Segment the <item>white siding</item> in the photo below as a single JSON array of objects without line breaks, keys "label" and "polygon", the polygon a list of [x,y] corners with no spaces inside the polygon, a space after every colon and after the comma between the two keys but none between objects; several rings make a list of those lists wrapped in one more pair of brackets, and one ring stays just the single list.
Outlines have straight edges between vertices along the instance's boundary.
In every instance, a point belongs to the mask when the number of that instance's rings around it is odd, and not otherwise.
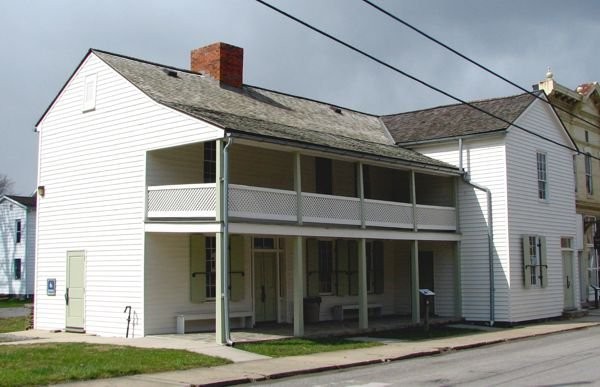
[{"label": "white siding", "polygon": [[[511,297],[512,321],[518,321],[551,317],[562,315],[563,305],[562,258],[560,246],[561,236],[574,238],[576,234],[575,199],[571,151],[540,139],[517,128],[511,128],[507,141],[509,201],[510,245],[511,267]],[[548,287],[525,289],[523,285],[523,256],[521,242],[521,237],[528,234],[546,236],[548,267]],[[567,144],[568,139],[548,106],[537,100],[516,123],[537,133],[560,143]],[[537,151],[546,153],[548,181],[548,200],[539,200],[538,196],[536,155]],[[572,283],[578,283],[578,278],[574,278]],[[578,277],[578,269],[573,272]]]},{"label": "white siding", "polygon": [[[31,267],[34,261],[34,257],[32,254],[34,250],[31,246],[31,242],[35,237],[35,211],[28,210],[22,206],[4,198],[0,203],[0,294],[15,295],[29,295],[33,294],[32,289],[27,287],[27,283],[28,277],[34,275],[34,268]],[[14,259],[21,259],[21,279],[17,281],[14,277]],[[21,242],[16,244],[16,222],[19,218],[21,222]]]},{"label": "white siding", "polygon": [[[505,321],[509,319],[510,300],[508,279],[510,274],[508,251],[506,168],[504,136],[494,136],[483,138],[467,140],[463,142],[463,166],[469,173],[472,182],[490,189],[492,193],[494,241],[494,266],[496,295],[495,310],[496,320]],[[461,271],[462,311],[464,319],[476,321],[487,321],[490,316],[490,296],[488,246],[487,233],[487,198],[484,192],[462,182],[459,186],[459,208],[461,240]],[[454,143],[432,145],[416,148],[416,150],[426,155],[459,166],[458,141]]]},{"label": "white siding", "polygon": [[[131,305],[133,314],[138,321],[137,334],[144,334],[144,237],[145,179],[146,151],[153,149],[203,141],[222,136],[219,129],[157,104],[134,87],[93,54],[90,54],[62,92],[40,125],[39,185],[45,185],[46,195],[38,200],[38,241],[35,327],[39,329],[62,329],[65,325],[65,291],[66,255],[68,250],[84,250],[86,254],[85,297],[85,328],[88,333],[122,337],[125,333],[123,311],[126,305]],[[97,74],[96,110],[82,113],[84,78],[91,74]],[[57,295],[53,297],[45,295],[46,278],[57,278]]]},{"label": "white siding", "polygon": [[25,230],[26,250],[24,266],[24,279],[26,283],[26,295],[33,295],[35,292],[35,265],[36,233],[36,228],[37,212],[35,208],[30,208],[27,217],[27,222]]},{"label": "white siding", "polygon": [[419,251],[433,251],[434,266],[435,314],[444,317],[455,317],[455,273],[456,261],[454,257],[454,247],[452,243],[421,242],[419,245]]}]

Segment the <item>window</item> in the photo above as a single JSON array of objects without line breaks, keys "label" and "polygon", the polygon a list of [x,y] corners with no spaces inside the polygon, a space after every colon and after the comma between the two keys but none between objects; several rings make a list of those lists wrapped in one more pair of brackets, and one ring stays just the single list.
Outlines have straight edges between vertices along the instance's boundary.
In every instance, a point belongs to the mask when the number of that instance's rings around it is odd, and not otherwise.
[{"label": "window", "polygon": [[216,237],[205,237],[205,259],[206,293],[206,298],[215,298],[216,294]]},{"label": "window", "polygon": [[333,241],[318,241],[318,266],[319,288],[319,293],[324,294],[331,294],[333,291],[332,283],[333,271]]},{"label": "window", "polygon": [[537,287],[547,287],[547,273],[546,246],[545,237],[529,235],[523,237],[524,269],[524,283],[526,288]]},{"label": "window", "polygon": [[588,250],[588,260],[589,264],[588,271],[588,284],[596,286],[600,286],[600,262],[594,248],[590,247]]},{"label": "window", "polygon": [[546,153],[537,152],[537,165],[538,187],[538,198],[543,200],[547,199],[547,174]]},{"label": "window", "polygon": [[275,249],[275,242],[274,238],[254,238],[254,249],[263,249],[270,250]]},{"label": "window", "polygon": [[203,171],[204,183],[214,183],[216,180],[216,141],[209,142],[204,142],[204,156]]},{"label": "window", "polygon": [[22,272],[21,259],[15,259],[13,260],[14,274],[14,279],[17,280],[21,280],[22,274]]},{"label": "window", "polygon": [[332,195],[332,160],[330,159],[316,157],[315,160],[315,167],[316,189],[316,193],[323,194]]},{"label": "window", "polygon": [[82,111],[85,112],[94,110],[96,106],[96,97],[97,75],[93,74],[85,77],[84,84],[83,100],[83,104]]},{"label": "window", "polygon": [[373,241],[371,242],[367,242],[366,247],[367,284],[367,293],[376,293],[378,294],[383,293],[383,243],[380,241]]},{"label": "window", "polygon": [[593,189],[592,168],[592,159],[590,154],[586,154],[585,157],[585,172],[586,190],[587,194],[592,195],[593,193]]},{"label": "window", "polygon": [[15,222],[15,228],[16,232],[15,235],[15,239],[16,243],[21,243],[22,235],[22,224],[21,219],[17,219]]}]

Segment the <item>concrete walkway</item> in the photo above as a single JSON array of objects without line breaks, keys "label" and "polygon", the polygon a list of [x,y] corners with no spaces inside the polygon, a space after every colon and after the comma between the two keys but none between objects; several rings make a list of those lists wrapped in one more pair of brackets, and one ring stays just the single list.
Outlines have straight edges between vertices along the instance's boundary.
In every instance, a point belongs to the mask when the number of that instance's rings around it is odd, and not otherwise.
[{"label": "concrete walkway", "polygon": [[451,338],[414,342],[385,341],[385,345],[376,347],[273,359],[251,354],[232,348],[209,344],[205,341],[178,339],[174,337],[154,336],[137,339],[118,339],[63,333],[50,333],[38,331],[18,332],[19,336],[39,337],[39,339],[23,341],[14,344],[48,342],[80,341],[111,344],[131,345],[145,347],[178,348],[227,358],[233,360],[233,364],[209,368],[200,368],[188,370],[149,374],[74,383],[68,386],[112,386],[116,385],[139,386],[200,385],[228,385],[279,378],[290,376],[378,363],[438,354],[448,351],[465,349],[543,335],[590,327],[600,325],[600,310],[592,310],[588,316],[576,319],[532,324],[511,328],[486,330],[480,334]]}]

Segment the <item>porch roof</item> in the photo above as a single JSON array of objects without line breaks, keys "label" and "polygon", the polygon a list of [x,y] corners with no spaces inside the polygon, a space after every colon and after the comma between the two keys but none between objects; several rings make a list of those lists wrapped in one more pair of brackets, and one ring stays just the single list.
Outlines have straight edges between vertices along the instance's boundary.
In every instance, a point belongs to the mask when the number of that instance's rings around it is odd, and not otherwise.
[{"label": "porch roof", "polygon": [[414,151],[397,146],[378,116],[363,113],[304,98],[246,85],[239,89],[223,86],[211,78],[192,72],[98,50],[91,51],[144,93],[159,103],[220,127],[230,132],[275,140],[284,140],[301,145],[308,144],[330,149],[356,153],[367,157],[382,158],[457,174],[459,169],[454,166],[431,158]]}]

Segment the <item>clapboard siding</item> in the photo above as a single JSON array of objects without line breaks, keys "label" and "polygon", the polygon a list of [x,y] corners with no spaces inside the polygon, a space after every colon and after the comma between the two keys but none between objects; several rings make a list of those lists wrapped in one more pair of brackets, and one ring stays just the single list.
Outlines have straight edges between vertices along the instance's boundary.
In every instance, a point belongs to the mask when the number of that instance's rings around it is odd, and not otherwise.
[{"label": "clapboard siding", "polygon": [[[31,285],[34,276],[35,230],[35,209],[29,209],[8,199],[0,200],[0,294],[6,294],[23,296],[34,294]],[[16,280],[14,276],[14,259],[21,259],[21,280]],[[16,244],[16,221],[21,220],[21,242]]]},{"label": "clapboard siding", "polygon": [[[205,141],[222,136],[221,130],[155,103],[115,72],[92,53],[74,75],[38,127],[40,134],[39,184],[45,186],[47,195],[39,200],[38,215],[38,271],[35,326],[39,329],[63,329],[65,322],[65,308],[63,296],[65,292],[66,254],[71,250],[85,250],[86,261],[85,330],[90,333],[111,336],[125,336],[123,309],[130,304],[136,322],[135,335],[144,335],[146,318],[144,311],[144,233],[143,229],[146,176],[146,151]],[[82,113],[83,79],[90,74],[97,74],[96,110]],[[57,297],[50,297],[45,294],[46,278],[57,278]]]},{"label": "clapboard siding", "polygon": [[[510,235],[511,277],[512,321],[552,317],[562,315],[563,305],[562,259],[560,244],[560,236],[574,238],[576,234],[575,213],[575,199],[572,163],[572,152],[520,130],[512,127],[507,140],[508,148],[508,158],[509,213]],[[524,235],[541,235],[546,237],[548,265],[548,287],[525,289],[523,285],[523,258],[521,238]],[[562,144],[568,144],[568,138],[548,106],[537,100],[516,123],[517,124]],[[536,152],[545,152],[547,156],[548,192],[548,200],[538,200],[537,171]],[[572,283],[578,283],[578,278],[574,278]],[[578,269],[573,272],[578,277]]]},{"label": "clapboard siding", "polygon": [[434,298],[436,315],[444,317],[455,317],[455,273],[456,261],[454,257],[454,248],[452,243],[446,243],[420,242],[419,249],[423,251],[432,251],[434,263],[434,286],[435,296]]}]

